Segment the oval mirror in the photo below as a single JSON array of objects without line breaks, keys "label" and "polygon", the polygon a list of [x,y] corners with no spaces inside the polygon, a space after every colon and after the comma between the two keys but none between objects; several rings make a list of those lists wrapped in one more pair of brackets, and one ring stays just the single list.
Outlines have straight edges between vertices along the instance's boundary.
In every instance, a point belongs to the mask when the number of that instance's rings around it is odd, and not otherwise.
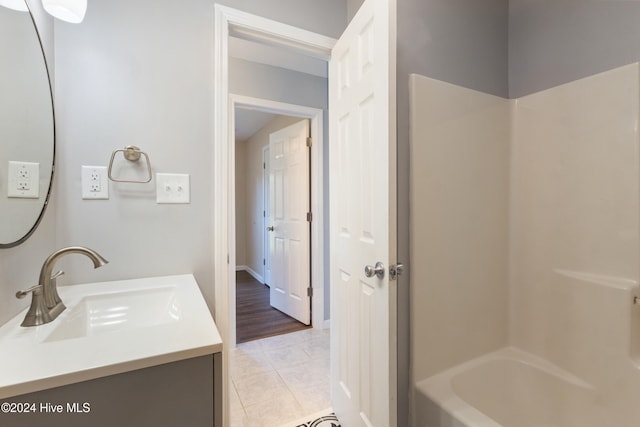
[{"label": "oval mirror", "polygon": [[42,47],[35,23],[23,0],[0,0],[0,99],[0,248],[18,245],[28,238],[35,230],[42,217],[47,204],[52,181],[55,146],[54,115],[50,80]]}]

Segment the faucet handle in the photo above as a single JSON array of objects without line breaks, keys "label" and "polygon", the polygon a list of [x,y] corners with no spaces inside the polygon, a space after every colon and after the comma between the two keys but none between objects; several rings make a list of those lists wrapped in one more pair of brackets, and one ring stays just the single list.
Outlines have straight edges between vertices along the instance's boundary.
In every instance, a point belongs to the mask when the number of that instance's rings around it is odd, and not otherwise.
[{"label": "faucet handle", "polygon": [[32,292],[36,295],[41,293],[42,287],[42,285],[36,285],[32,287],[25,290],[19,291],[16,294],[16,298],[21,299],[25,297],[30,293]]},{"label": "faucet handle", "polygon": [[51,280],[58,278],[60,276],[65,274],[65,272],[61,270],[58,271],[51,276]]}]

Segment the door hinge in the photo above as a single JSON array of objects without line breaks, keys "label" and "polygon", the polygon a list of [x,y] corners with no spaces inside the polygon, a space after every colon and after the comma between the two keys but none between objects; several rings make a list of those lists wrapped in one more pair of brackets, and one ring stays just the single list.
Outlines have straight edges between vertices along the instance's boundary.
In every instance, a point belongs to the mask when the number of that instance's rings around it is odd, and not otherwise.
[{"label": "door hinge", "polygon": [[307,137],[306,142],[307,147],[312,147],[312,145],[313,141],[311,137]]},{"label": "door hinge", "polygon": [[263,265],[266,265],[266,259],[263,259]]},{"label": "door hinge", "polygon": [[266,217],[266,211],[263,210],[263,217]]},{"label": "door hinge", "polygon": [[312,287],[308,287],[307,290],[307,295],[308,297],[312,297],[313,295],[313,289]]},{"label": "door hinge", "polygon": [[390,266],[389,271],[389,279],[392,280],[396,280],[397,276],[401,275],[404,269],[404,265],[402,263],[398,263],[395,265]]},{"label": "door hinge", "polygon": [[312,220],[312,213],[310,212],[308,212],[306,217],[308,222],[311,222]]},{"label": "door hinge", "polygon": [[263,169],[267,170],[266,169],[266,163],[263,162]]}]

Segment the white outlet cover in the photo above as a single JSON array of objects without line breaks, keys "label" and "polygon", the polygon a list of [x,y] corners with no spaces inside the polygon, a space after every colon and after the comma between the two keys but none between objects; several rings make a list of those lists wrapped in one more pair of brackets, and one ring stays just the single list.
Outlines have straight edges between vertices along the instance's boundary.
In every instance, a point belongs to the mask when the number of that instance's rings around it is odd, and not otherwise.
[{"label": "white outlet cover", "polygon": [[8,171],[7,192],[7,196],[11,198],[39,198],[39,188],[40,184],[39,173],[39,163],[13,161],[9,161]]},{"label": "white outlet cover", "polygon": [[89,200],[104,200],[109,198],[109,185],[107,172],[107,168],[103,166],[82,166],[81,173],[82,199]]},{"label": "white outlet cover", "polygon": [[157,203],[162,204],[190,204],[190,174],[180,174],[158,173],[156,175],[156,187]]}]

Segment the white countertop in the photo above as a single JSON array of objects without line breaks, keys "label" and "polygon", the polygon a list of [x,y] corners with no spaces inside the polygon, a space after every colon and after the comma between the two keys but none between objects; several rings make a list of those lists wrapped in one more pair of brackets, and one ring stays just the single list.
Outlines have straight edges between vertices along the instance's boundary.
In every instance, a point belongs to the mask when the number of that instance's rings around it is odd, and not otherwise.
[{"label": "white countertop", "polygon": [[[59,294],[67,308],[54,322],[34,327],[20,327],[26,310],[0,327],[0,399],[130,371],[200,356],[222,352],[222,340],[193,275],[183,275],[105,282],[59,287]],[[104,331],[91,335],[52,341],[50,336],[62,322],[68,321],[75,314],[73,309],[86,296],[126,293],[140,291],[140,295],[153,288],[171,289],[177,304],[178,315],[166,323]]]}]

